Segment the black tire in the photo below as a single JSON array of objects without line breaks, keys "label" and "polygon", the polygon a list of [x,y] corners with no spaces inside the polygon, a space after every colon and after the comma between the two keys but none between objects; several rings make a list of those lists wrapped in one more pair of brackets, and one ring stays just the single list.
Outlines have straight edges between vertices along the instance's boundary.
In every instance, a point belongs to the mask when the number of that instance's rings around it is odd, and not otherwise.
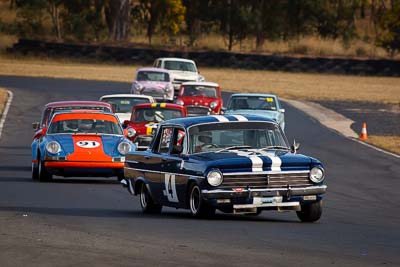
[{"label": "black tire", "polygon": [[317,201],[319,202],[315,202],[301,205],[301,211],[298,211],[296,212],[298,217],[301,221],[302,222],[314,222],[320,219],[320,218],[322,214],[322,201]]},{"label": "black tire", "polygon": [[37,166],[36,168],[33,162],[32,165],[32,179],[34,180],[38,180],[39,178],[39,171]]},{"label": "black tire", "polygon": [[162,209],[162,205],[156,204],[154,202],[152,198],[147,189],[146,185],[143,183],[141,183],[140,188],[139,196],[141,208],[142,208],[142,212],[146,214],[155,214],[160,213]]},{"label": "black tire", "polygon": [[122,174],[117,176],[118,182],[120,182],[124,179],[124,175]]},{"label": "black tire", "polygon": [[196,218],[204,218],[211,217],[216,214],[215,213],[216,209],[213,207],[207,204],[203,199],[201,195],[201,191],[198,185],[194,184],[190,187],[189,191],[189,195],[188,204],[192,216]]},{"label": "black tire", "polygon": [[44,162],[42,162],[39,158],[38,167],[38,177],[40,182],[47,182],[52,180],[52,175],[48,173],[48,172],[45,166],[44,167]]}]

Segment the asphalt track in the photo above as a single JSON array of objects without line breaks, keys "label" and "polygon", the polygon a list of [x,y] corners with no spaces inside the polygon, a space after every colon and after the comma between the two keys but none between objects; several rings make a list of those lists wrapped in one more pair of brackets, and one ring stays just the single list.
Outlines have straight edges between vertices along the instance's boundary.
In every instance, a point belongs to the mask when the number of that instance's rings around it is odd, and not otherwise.
[{"label": "asphalt track", "polygon": [[129,92],[129,84],[59,79],[10,77],[0,76],[0,86],[9,88],[14,95],[0,141],[0,266],[202,266],[206,265],[223,266],[400,266],[400,193],[400,160],[352,141],[326,128],[300,111],[286,105],[286,131],[288,138],[301,143],[300,152],[320,159],[326,166],[328,191],[324,200],[324,209],[322,217],[317,223],[300,223],[294,213],[263,212],[260,216],[237,216],[218,213],[214,220],[193,220],[186,210],[164,209],[161,215],[151,216],[141,214],[138,199],[129,195],[114,179],[57,179],[51,183],[40,183],[31,181],[30,154],[30,144],[33,132],[31,123],[38,120],[44,104],[51,101],[78,99],[94,100],[105,94]]}]

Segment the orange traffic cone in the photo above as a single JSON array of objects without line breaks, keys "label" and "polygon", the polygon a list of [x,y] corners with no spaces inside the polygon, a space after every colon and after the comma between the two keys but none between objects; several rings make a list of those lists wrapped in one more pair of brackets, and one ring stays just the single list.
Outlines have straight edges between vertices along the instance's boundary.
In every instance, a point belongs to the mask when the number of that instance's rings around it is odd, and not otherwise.
[{"label": "orange traffic cone", "polygon": [[367,132],[366,123],[364,122],[362,126],[361,134],[360,136],[360,140],[366,140],[367,138]]}]

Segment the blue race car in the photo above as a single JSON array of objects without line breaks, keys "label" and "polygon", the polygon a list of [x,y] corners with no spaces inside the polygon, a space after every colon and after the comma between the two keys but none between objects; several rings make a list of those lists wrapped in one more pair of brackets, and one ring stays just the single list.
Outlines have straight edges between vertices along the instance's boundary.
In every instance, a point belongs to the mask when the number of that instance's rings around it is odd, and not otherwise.
[{"label": "blue race car", "polygon": [[282,106],[277,96],[272,94],[245,93],[240,93],[238,94],[232,94],[229,99],[224,114],[238,114],[242,115],[247,114],[264,116],[271,119],[275,120],[280,126],[285,131],[285,110]]},{"label": "blue race car", "polygon": [[123,171],[126,152],[135,150],[135,145],[124,135],[124,131],[116,116],[111,113],[83,110],[76,110],[64,112],[55,113],[47,127],[41,129],[41,138],[32,142],[32,177],[34,180],[47,181],[51,180],[53,175],[68,177],[72,176],[87,177],[106,177],[117,176],[120,181],[123,177]]},{"label": "blue race car", "polygon": [[275,121],[261,116],[249,115],[216,115],[212,116],[192,117],[169,120],[161,123],[147,151],[127,152],[124,171],[125,177],[121,182],[131,194],[139,195],[141,207],[144,213],[160,212],[163,206],[189,209],[194,217],[211,216],[217,209],[223,212],[239,214],[258,214],[264,210],[296,210],[299,219],[304,222],[318,221],[322,213],[322,197],[328,187],[324,183],[324,169],[322,163],[314,158],[296,153],[297,145],[290,148],[282,130]]}]

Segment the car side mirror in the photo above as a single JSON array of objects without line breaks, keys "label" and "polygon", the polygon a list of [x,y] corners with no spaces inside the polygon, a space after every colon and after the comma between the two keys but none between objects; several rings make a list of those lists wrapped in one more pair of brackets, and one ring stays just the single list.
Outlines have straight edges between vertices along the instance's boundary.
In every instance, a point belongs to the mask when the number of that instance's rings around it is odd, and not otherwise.
[{"label": "car side mirror", "polygon": [[42,128],[41,132],[42,136],[46,134],[47,130],[47,128],[45,127],[43,128]]},{"label": "car side mirror", "polygon": [[281,108],[283,109],[279,109],[279,110],[281,113],[285,113],[285,109]]},{"label": "car side mirror", "polygon": [[177,155],[181,154],[183,151],[183,146],[178,145],[174,145],[172,149],[172,152],[170,153]]},{"label": "car side mirror", "polygon": [[39,122],[34,122],[32,123],[32,127],[34,130],[38,130],[39,128]]},{"label": "car side mirror", "polygon": [[128,137],[128,130],[127,129],[123,129],[124,136],[127,137]]},{"label": "car side mirror", "polygon": [[296,153],[300,148],[300,143],[296,143],[295,139],[292,146],[291,144],[291,151],[292,153]]}]

